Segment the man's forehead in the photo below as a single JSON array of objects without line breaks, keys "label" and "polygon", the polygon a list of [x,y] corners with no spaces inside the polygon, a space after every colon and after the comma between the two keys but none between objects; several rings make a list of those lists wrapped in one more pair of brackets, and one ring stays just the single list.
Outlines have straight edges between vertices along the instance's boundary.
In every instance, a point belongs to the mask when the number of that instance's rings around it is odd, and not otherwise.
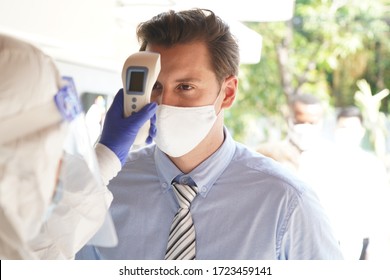
[{"label": "man's forehead", "polygon": [[295,118],[296,121],[303,122],[308,122],[315,123],[321,120],[323,111],[321,104],[305,104],[297,102],[293,107],[294,114]]}]

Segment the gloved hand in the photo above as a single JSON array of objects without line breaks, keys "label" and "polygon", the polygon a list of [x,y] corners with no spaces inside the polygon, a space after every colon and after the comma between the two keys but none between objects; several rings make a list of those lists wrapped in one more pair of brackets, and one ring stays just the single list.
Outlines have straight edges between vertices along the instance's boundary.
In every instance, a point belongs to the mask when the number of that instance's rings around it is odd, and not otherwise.
[{"label": "gloved hand", "polygon": [[104,123],[103,128],[99,142],[113,151],[117,155],[123,167],[130,148],[133,144],[139,130],[146,121],[150,120],[151,125],[146,143],[151,143],[156,134],[156,125],[155,127],[156,118],[155,113],[157,108],[157,104],[153,102],[146,105],[139,111],[126,118],[124,116],[124,111],[123,104],[124,100],[123,93],[123,89],[120,89],[114,98],[113,102],[108,111],[107,112]]}]

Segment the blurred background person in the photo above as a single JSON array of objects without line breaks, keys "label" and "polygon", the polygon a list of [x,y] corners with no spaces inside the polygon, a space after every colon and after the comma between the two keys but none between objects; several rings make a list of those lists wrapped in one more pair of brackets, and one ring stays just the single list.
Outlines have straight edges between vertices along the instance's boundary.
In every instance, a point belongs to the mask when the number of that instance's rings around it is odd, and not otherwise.
[{"label": "blurred background person", "polygon": [[98,139],[102,131],[102,129],[106,112],[107,111],[106,104],[107,103],[105,99],[102,95],[97,95],[90,107],[89,108],[85,113],[86,123],[90,137],[91,143],[91,145],[94,145]]},{"label": "blurred background person", "polygon": [[294,171],[315,190],[331,221],[333,228],[342,248],[345,259],[355,260],[368,258],[366,250],[371,238],[378,241],[372,243],[371,250],[371,258],[379,255],[379,249],[384,247],[385,235],[379,233],[386,231],[384,224],[385,203],[381,200],[385,197],[386,173],[384,165],[372,154],[361,149],[361,142],[365,134],[362,116],[358,108],[354,107],[342,108],[337,116],[333,142],[322,136],[324,113],[320,100],[314,96],[305,94],[295,96],[289,105],[288,130],[287,139],[278,142],[261,144],[257,151],[276,160]]},{"label": "blurred background person", "polygon": [[290,106],[289,129],[287,139],[280,142],[262,144],[257,151],[273,158],[293,170],[314,189],[331,221],[332,226],[338,239],[345,258],[349,260],[368,259],[382,259],[388,257],[390,251],[389,242],[389,226],[388,191],[386,170],[383,163],[371,153],[362,148],[361,143],[365,133],[363,118],[359,109],[355,107],[348,107],[340,109],[336,119],[333,141],[321,137],[321,125],[323,121],[323,111],[318,99],[307,95],[302,95],[292,99]]},{"label": "blurred background person", "polygon": [[324,116],[324,108],[320,99],[312,94],[300,94],[291,98],[287,118],[288,129],[286,138],[282,140],[274,142],[268,142],[262,143],[257,147],[257,151],[264,155],[272,158],[298,174],[302,171],[302,165],[306,167],[306,162],[310,161],[319,153],[324,155],[331,146],[329,141],[322,137],[322,128]]},{"label": "blurred background person", "polygon": [[388,193],[389,189],[385,165],[375,154],[362,148],[362,141],[365,135],[364,121],[361,111],[356,106],[348,106],[340,109],[337,115],[334,136],[336,148],[333,154],[334,163],[330,168],[330,178],[334,177],[333,183],[326,179],[327,185],[323,185],[316,191],[322,199],[324,205],[334,222],[334,226],[346,259],[389,259],[390,248],[389,244],[389,216],[390,210],[388,206],[389,197]]}]

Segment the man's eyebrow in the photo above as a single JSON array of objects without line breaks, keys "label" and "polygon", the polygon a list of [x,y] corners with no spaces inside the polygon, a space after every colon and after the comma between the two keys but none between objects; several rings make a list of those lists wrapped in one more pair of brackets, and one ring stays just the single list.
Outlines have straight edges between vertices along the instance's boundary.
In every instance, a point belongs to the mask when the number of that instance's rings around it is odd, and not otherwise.
[{"label": "man's eyebrow", "polygon": [[185,78],[177,79],[174,81],[178,83],[189,82],[198,82],[202,81],[198,78],[194,78],[188,77],[190,78]]}]

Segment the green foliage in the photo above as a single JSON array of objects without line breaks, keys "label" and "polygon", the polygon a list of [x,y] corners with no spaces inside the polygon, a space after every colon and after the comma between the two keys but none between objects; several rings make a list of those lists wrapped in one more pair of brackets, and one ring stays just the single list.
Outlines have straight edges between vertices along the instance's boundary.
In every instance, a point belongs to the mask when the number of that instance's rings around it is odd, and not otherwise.
[{"label": "green foliage", "polygon": [[[269,119],[271,124],[280,123],[283,118],[283,108],[291,95],[307,92],[314,94],[335,107],[355,104],[354,94],[357,89],[356,82],[362,79],[367,81],[373,92],[378,92],[386,88],[390,88],[390,16],[384,13],[390,9],[383,0],[296,0],[295,13],[294,18],[289,22],[245,23],[251,28],[257,31],[263,38],[262,59],[257,65],[241,65],[239,92],[234,106],[226,114],[226,123],[238,140],[243,140],[254,131],[248,131],[248,123],[252,120],[260,118]],[[390,113],[390,103],[388,97],[383,99],[380,108],[385,113]]]},{"label": "green foliage", "polygon": [[386,154],[386,145],[385,141],[389,133],[386,127],[386,118],[384,114],[380,110],[381,101],[389,95],[389,90],[385,89],[373,95],[370,85],[364,80],[360,80],[356,83],[359,89],[354,95],[357,105],[361,110],[364,118],[365,126],[368,132],[370,147],[380,158],[385,158]]}]

